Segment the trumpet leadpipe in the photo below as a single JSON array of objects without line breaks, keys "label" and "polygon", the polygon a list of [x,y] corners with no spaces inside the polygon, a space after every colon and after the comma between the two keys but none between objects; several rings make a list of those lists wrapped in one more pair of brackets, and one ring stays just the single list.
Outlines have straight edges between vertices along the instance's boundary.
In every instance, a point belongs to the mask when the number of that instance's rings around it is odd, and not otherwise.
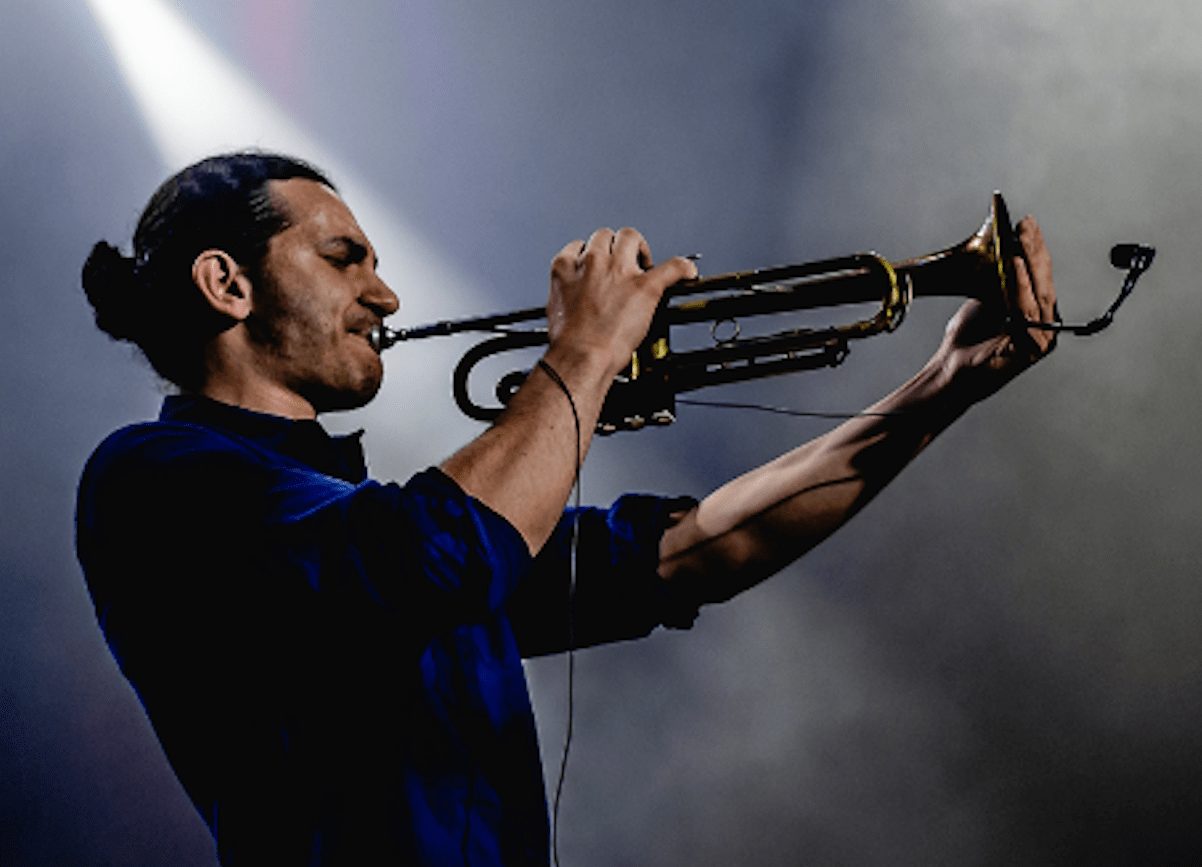
[{"label": "trumpet leadpipe", "polygon": [[382,323],[373,326],[368,335],[369,341],[379,352],[403,341],[468,332],[495,332],[504,333],[508,331],[505,326],[534,321],[545,317],[545,308],[538,307],[481,317],[452,320],[446,320],[410,328],[392,329]]}]

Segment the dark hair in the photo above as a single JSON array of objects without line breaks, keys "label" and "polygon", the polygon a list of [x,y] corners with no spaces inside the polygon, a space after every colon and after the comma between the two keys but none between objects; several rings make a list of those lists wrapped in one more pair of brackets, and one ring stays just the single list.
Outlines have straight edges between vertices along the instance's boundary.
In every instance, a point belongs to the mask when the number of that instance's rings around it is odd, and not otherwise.
[{"label": "dark hair", "polygon": [[300,160],[272,153],[240,152],[207,158],[184,169],[163,183],[148,202],[133,237],[133,256],[128,258],[107,242],[96,243],[82,270],[82,283],[99,328],[114,339],[135,343],[160,376],[187,390],[201,385],[204,343],[233,323],[211,308],[191,279],[192,264],[204,249],[223,249],[255,279],[259,274],[270,238],[290,225],[288,216],[270,194],[269,181],[302,178],[334,186],[319,170]]}]

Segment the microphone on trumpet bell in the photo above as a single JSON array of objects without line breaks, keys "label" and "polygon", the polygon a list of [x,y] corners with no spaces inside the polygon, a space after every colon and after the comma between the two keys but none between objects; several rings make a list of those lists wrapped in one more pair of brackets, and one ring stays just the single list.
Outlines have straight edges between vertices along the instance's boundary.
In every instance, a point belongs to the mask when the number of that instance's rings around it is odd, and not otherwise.
[{"label": "microphone on trumpet bell", "polygon": [[1112,265],[1117,268],[1127,269],[1138,268],[1145,270],[1151,264],[1155,254],[1155,248],[1143,245],[1130,243],[1116,244],[1110,252]]},{"label": "microphone on trumpet bell", "polygon": [[1127,275],[1116,299],[1104,313],[1084,324],[1065,324],[1060,321],[1049,323],[1024,320],[1022,324],[1026,327],[1071,334],[1078,336],[1090,336],[1107,328],[1113,321],[1116,312],[1133,290],[1140,275],[1149,268],[1153,261],[1156,251],[1154,247],[1131,243],[1124,243],[1113,246],[1110,253],[1112,265],[1117,268],[1127,270]]}]

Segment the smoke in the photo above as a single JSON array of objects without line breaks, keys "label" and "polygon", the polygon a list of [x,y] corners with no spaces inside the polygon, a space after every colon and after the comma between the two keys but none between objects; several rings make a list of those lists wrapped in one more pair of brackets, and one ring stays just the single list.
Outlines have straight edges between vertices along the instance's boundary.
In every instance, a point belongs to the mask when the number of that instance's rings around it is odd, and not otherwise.
[{"label": "smoke", "polygon": [[[412,217],[439,251],[489,291],[493,310],[530,306],[545,297],[548,260],[567,241],[603,225],[640,227],[658,256],[699,251],[707,274],[874,249],[895,260],[956,244],[981,223],[992,189],[1003,190],[1015,215],[1036,213],[1053,252],[1062,314],[1083,321],[1106,307],[1120,283],[1106,252],[1118,240],[1154,243],[1159,258],[1111,330],[1088,340],[1063,339],[1056,354],[958,422],[849,526],[777,578],[702,616],[695,628],[578,655],[576,729],[559,834],[564,864],[1034,865],[1171,863],[1195,849],[1202,760],[1197,743],[1202,645],[1197,628],[1201,461],[1196,445],[1202,295],[1196,291],[1202,188],[1199,172],[1202,10],[1182,2],[990,0],[608,4],[535,2],[506,7],[428,0],[402,4],[314,1],[260,54],[273,1],[181,0],[178,4],[235,63],[250,71],[384,201]],[[95,239],[123,240],[162,171],[128,94],[83,5],[20,1],[0,37],[0,134],[5,390],[0,673],[0,840],[12,863],[212,863],[205,839],[132,696],[105,653],[70,551],[73,484],[88,451],[109,429],[155,412],[157,388],[135,361],[94,333],[78,290],[78,267]],[[599,441],[585,468],[584,498],[603,503],[627,489],[698,494],[822,431],[827,423],[683,406],[672,428]],[[905,380],[932,352],[955,302],[918,301],[897,334],[856,345],[844,367],[727,389],[724,396],[812,410],[855,411]],[[401,441],[420,440],[431,463],[453,446],[412,407],[380,404],[333,426],[368,425],[373,468],[402,479]],[[529,665],[548,774],[554,774],[565,725],[563,660]],[[395,288],[424,316],[484,312],[439,308],[439,288],[397,278]],[[449,372],[410,351],[389,360],[389,379],[449,377]]]}]

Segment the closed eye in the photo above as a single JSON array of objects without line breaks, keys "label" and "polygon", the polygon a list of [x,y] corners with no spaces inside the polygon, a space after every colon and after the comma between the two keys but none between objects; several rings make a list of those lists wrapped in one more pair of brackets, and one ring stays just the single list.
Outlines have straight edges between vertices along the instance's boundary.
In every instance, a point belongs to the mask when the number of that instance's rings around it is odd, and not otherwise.
[{"label": "closed eye", "polygon": [[322,245],[322,257],[341,270],[362,263],[367,258],[368,248],[364,245],[346,236],[329,240]]}]

